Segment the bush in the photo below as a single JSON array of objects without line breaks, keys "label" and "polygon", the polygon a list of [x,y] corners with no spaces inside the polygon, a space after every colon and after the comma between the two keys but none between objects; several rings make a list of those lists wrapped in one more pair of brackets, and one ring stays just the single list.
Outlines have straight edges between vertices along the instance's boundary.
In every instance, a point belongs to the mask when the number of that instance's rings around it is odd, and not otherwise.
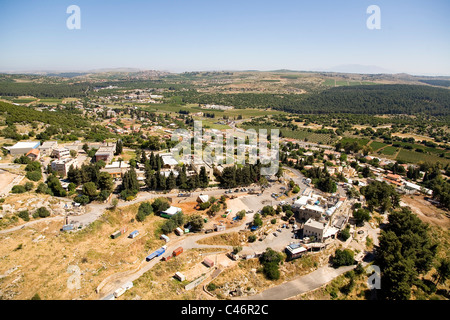
[{"label": "bush", "polygon": [[283,257],[284,256],[280,253],[270,248],[267,248],[265,252],[261,255],[260,260],[260,261],[263,265],[263,272],[266,277],[270,280],[278,280],[280,277],[280,273],[278,265],[282,261]]},{"label": "bush", "polygon": [[296,185],[292,190],[293,193],[296,194],[300,191],[300,188]]},{"label": "bush", "polygon": [[82,205],[85,205],[89,203],[90,201],[88,196],[84,195],[78,195],[78,196],[74,198],[74,202],[79,203]]},{"label": "bush", "polygon": [[31,162],[25,167],[25,171],[29,172],[36,171],[40,171],[41,169],[41,164],[37,161],[33,161]]},{"label": "bush", "polygon": [[20,211],[18,214],[18,218],[19,216],[22,220],[26,221],[29,221],[30,220],[29,213],[27,210],[23,210],[25,211]]},{"label": "bush", "polygon": [[270,220],[271,224],[276,224],[276,220],[277,221],[275,217],[273,220],[272,218],[271,222]]},{"label": "bush", "polygon": [[26,191],[25,187],[21,185],[16,185],[12,188],[11,192],[16,194],[25,193]]},{"label": "bush", "polygon": [[257,235],[250,235],[248,238],[248,242],[253,243],[251,242],[255,242],[257,237],[255,236]]},{"label": "bush", "polygon": [[213,283],[209,283],[207,287],[208,292],[209,291],[213,291],[217,289],[217,286]]},{"label": "bush", "polygon": [[39,193],[44,194],[48,193],[49,189],[47,185],[45,183],[41,182],[40,184],[39,182],[37,189],[36,188],[36,193]]},{"label": "bush", "polygon": [[271,216],[275,215],[275,208],[274,210],[273,206],[264,206],[261,211],[262,216],[264,217],[268,215],[273,215]]},{"label": "bush", "polygon": [[170,206],[170,205],[167,199],[163,198],[158,198],[154,200],[152,204],[153,210],[153,212],[157,213],[165,210],[169,208]]},{"label": "bush", "polygon": [[31,182],[26,182],[24,186],[24,187],[26,191],[30,191],[34,188],[34,184]]},{"label": "bush", "polygon": [[152,205],[148,202],[144,202],[140,204],[136,218],[137,221],[142,222],[146,219],[147,216],[153,213],[153,209]]},{"label": "bush", "polygon": [[38,217],[43,218],[50,216],[50,212],[45,208],[43,207],[39,207],[41,208],[37,209],[36,214],[37,212]]},{"label": "bush", "polygon": [[351,249],[346,249],[342,250],[338,249],[335,251],[335,255],[332,258],[332,263],[334,268],[337,268],[341,266],[348,266],[353,264],[354,262],[354,253]]},{"label": "bush", "polygon": [[277,263],[271,262],[272,263],[268,263],[264,264],[263,268],[263,272],[267,279],[272,280],[278,280],[280,277],[280,273],[279,268]]},{"label": "bush", "polygon": [[348,226],[346,228],[342,230],[339,234],[339,237],[344,241],[346,241],[349,237],[350,239],[350,230]]},{"label": "bush", "polygon": [[200,210],[204,210],[210,207],[211,205],[212,204],[208,201],[209,202],[200,203],[199,206]]},{"label": "bush", "polygon": [[242,210],[238,212],[236,216],[237,216],[239,220],[241,220],[245,217],[246,213],[246,211],[244,210]]},{"label": "bush", "polygon": [[161,227],[161,231],[165,234],[171,233],[173,231],[178,227],[184,224],[184,216],[182,213],[178,213],[174,215],[164,223]]},{"label": "bush", "polygon": [[98,199],[101,201],[105,201],[107,200],[111,193],[107,190],[103,190],[99,192]]},{"label": "bush", "polygon": [[42,175],[40,171],[30,171],[26,173],[26,178],[32,181],[39,181],[42,177]]}]

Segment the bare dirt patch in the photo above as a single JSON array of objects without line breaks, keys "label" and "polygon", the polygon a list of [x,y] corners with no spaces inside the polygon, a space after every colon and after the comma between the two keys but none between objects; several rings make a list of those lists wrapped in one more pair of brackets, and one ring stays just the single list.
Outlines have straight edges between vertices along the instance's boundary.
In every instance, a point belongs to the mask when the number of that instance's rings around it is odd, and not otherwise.
[{"label": "bare dirt patch", "polygon": [[425,197],[421,195],[419,196],[414,196],[406,195],[402,197],[402,201],[408,206],[410,207],[413,212],[417,214],[420,219],[424,222],[428,223],[448,229],[450,226],[450,219],[446,216],[447,212],[435,206],[425,199]]}]

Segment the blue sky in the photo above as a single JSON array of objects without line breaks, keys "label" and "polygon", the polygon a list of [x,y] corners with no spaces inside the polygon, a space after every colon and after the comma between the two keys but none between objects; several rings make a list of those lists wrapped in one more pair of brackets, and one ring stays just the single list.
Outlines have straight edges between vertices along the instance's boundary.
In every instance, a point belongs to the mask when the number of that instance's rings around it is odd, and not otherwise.
[{"label": "blue sky", "polygon": [[[306,1],[226,0],[132,0],[126,1],[68,0],[0,0],[0,71],[51,70],[81,70],[124,67],[172,71],[176,72],[198,70],[272,70],[279,69],[310,70],[327,69],[342,65],[375,65],[394,72],[405,72],[413,74],[431,74],[450,75],[450,0],[402,0],[392,1],[378,0]],[[67,7],[74,4],[81,8],[81,30],[70,30],[66,27]],[[381,30],[370,30],[366,27],[367,7],[374,4],[381,8]]]}]

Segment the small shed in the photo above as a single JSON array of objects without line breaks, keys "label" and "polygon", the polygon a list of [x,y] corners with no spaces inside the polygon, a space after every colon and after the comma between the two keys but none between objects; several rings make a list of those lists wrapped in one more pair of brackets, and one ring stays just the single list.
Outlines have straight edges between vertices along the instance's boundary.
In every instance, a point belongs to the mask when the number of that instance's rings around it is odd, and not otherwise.
[{"label": "small shed", "polygon": [[170,238],[166,235],[163,234],[159,237],[164,240],[165,240],[166,243],[170,241]]},{"label": "small shed", "polygon": [[214,261],[211,260],[207,258],[206,257],[203,261],[204,262],[202,263],[208,267],[213,267],[214,265]]},{"label": "small shed", "polygon": [[222,231],[226,230],[226,226],[222,224],[218,224],[220,225],[214,225],[215,230],[218,231]]},{"label": "small shed", "polygon": [[133,239],[134,238],[138,236],[139,235],[139,231],[138,230],[134,230],[136,231],[131,232],[128,237]]},{"label": "small shed", "polygon": [[209,201],[209,195],[199,195],[196,201],[199,203],[205,203]]},{"label": "small shed", "polygon": [[177,272],[176,272],[174,276],[174,277],[180,281],[185,281],[186,279],[185,275],[181,274],[183,273]]}]

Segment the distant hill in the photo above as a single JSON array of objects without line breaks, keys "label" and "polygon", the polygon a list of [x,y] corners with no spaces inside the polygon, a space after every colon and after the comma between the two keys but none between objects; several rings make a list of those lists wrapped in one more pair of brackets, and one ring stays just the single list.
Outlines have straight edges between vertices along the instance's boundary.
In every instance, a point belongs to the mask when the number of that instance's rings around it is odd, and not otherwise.
[{"label": "distant hill", "polygon": [[420,82],[435,86],[439,86],[443,87],[450,88],[450,80],[419,80]]},{"label": "distant hill", "polygon": [[438,116],[445,115],[450,115],[450,91],[445,89],[418,85],[405,85],[395,84],[393,85],[383,85],[353,86],[332,88],[307,97],[299,102],[298,106],[287,108],[292,112],[298,112],[305,111],[315,113],[331,113],[336,112],[366,114],[407,114],[411,115],[420,113]]},{"label": "distant hill", "polygon": [[338,113],[369,114],[407,114],[411,115],[419,113],[438,116],[450,115],[450,90],[422,85],[396,85],[374,85],[338,87],[307,95],[289,94],[243,93],[229,94],[217,93],[213,94],[201,93],[194,90],[179,92],[173,92],[171,96],[180,96],[183,102],[201,104],[216,104],[231,105],[237,108],[269,108],[294,113],[315,114]]}]

